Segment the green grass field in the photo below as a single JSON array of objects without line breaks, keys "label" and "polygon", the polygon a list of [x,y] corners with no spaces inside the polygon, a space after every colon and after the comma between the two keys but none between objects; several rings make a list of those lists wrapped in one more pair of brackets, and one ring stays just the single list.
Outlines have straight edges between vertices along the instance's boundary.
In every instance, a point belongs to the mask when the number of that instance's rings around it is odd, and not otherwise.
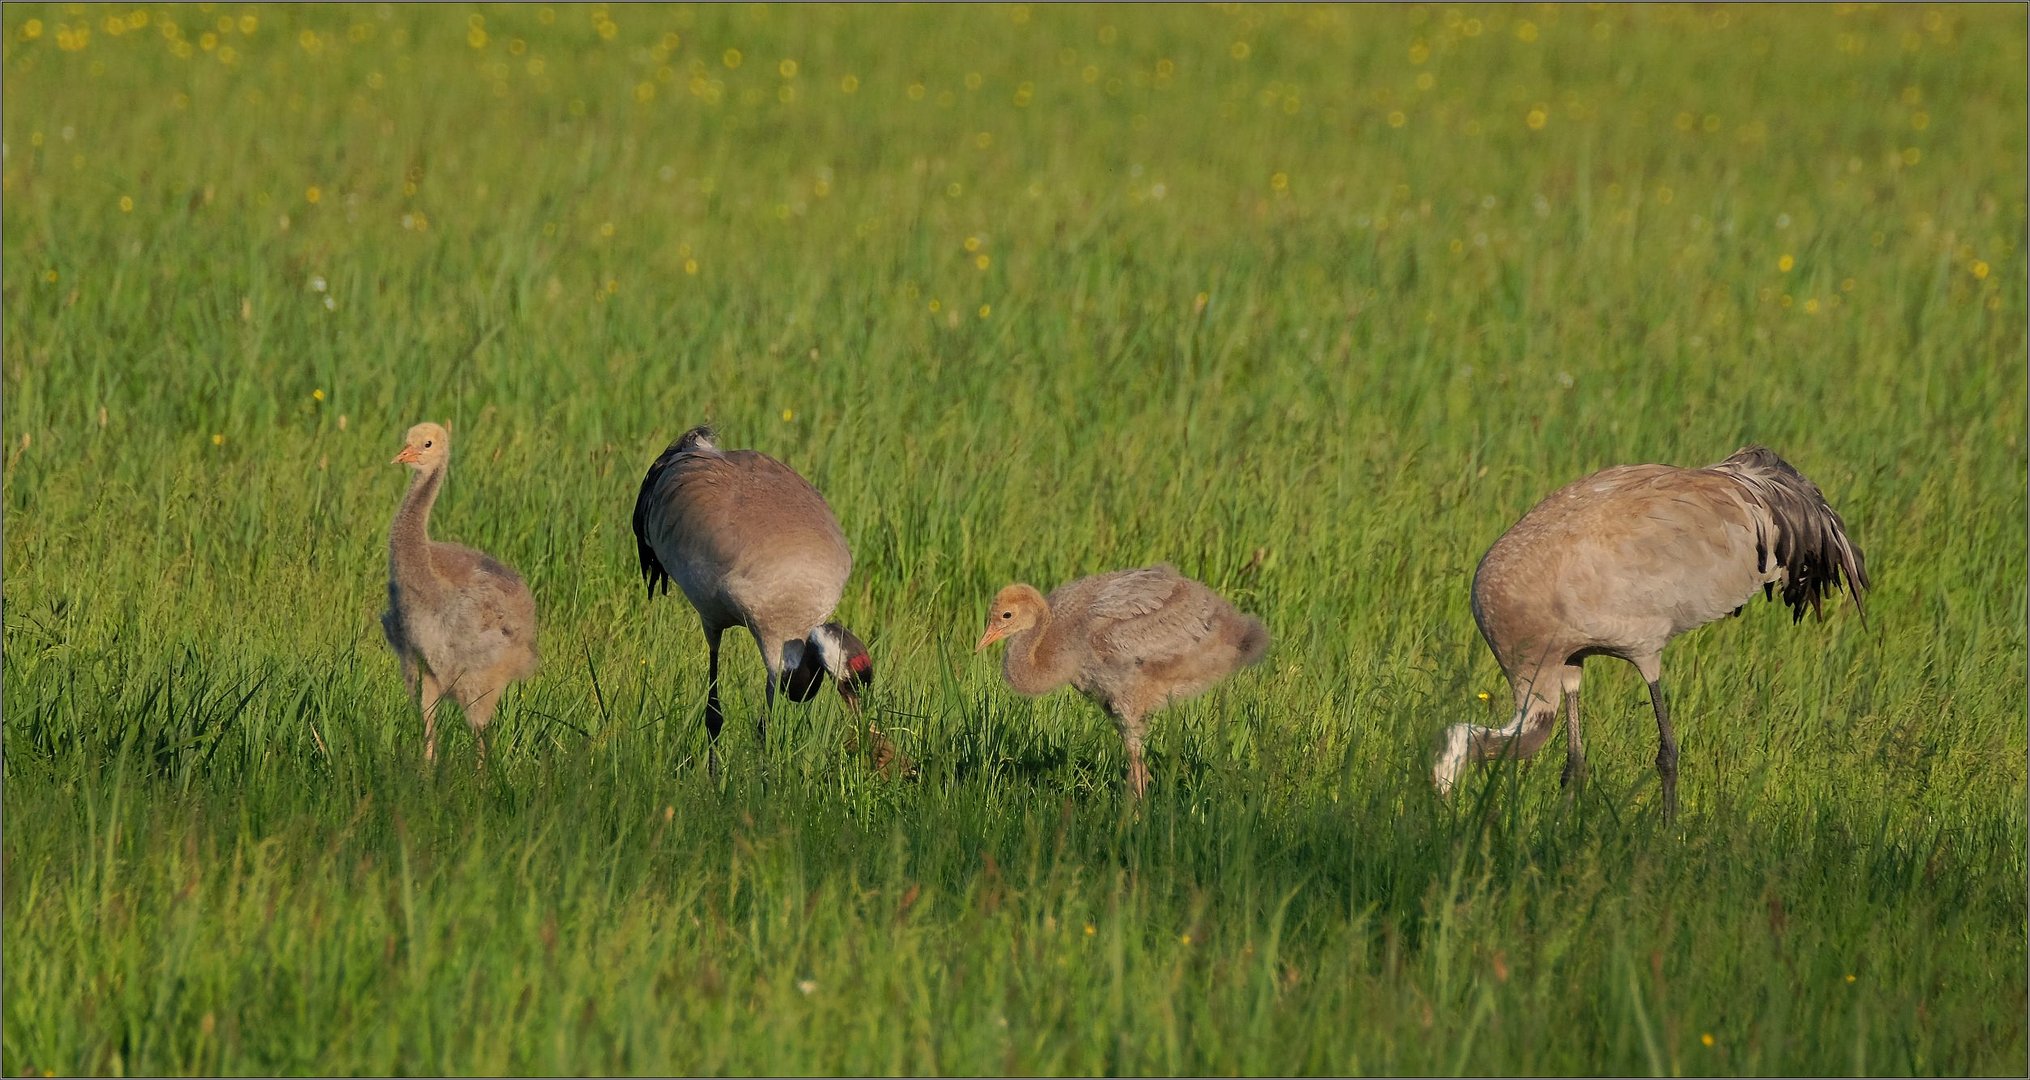
[{"label": "green grass field", "polygon": [[[2026,1067],[2025,20],[2014,8],[811,9],[99,7],[7,4],[4,15],[4,1073],[340,1073],[2019,1073]],[[1678,642],[1665,669],[1683,744],[1682,818],[1660,821],[1647,692],[1627,664],[1587,665],[1592,786],[1571,806],[1559,792],[1562,751],[1475,773],[1450,804],[1432,793],[1428,763],[1446,724],[1506,721],[1506,688],[1467,607],[1477,557],[1543,493],[1611,463],[1713,463],[1748,441],[1770,444],[1826,489],[1877,579],[1865,624],[1842,595],[1819,625],[1765,602]],[[704,776],[703,637],[680,595],[644,603],[628,519],[643,470],[670,437],[702,421],[803,471],[837,509],[858,560],[839,614],[874,650],[874,716],[919,769],[912,779],[877,771],[835,694],[779,715],[758,784],[759,659],[730,637],[726,786]],[[1020,700],[972,648],[993,590],[1168,559],[1265,619],[1277,640],[1266,662],[1155,722],[1150,802],[1131,807],[1113,727],[1075,693]],[[545,664],[502,708],[484,776],[455,717],[434,776],[379,627],[402,432],[421,418],[450,422],[457,448],[435,535],[493,550],[529,579]]]}]

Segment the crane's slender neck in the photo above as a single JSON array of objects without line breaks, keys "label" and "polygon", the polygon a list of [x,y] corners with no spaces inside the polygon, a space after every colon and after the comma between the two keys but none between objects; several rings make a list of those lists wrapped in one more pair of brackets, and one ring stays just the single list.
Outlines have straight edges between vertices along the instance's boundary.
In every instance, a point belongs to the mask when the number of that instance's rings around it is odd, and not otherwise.
[{"label": "crane's slender neck", "polygon": [[428,520],[441,486],[445,470],[439,465],[417,470],[390,529],[390,556],[394,576],[403,583],[422,586],[435,581],[429,554]]},{"label": "crane's slender neck", "polygon": [[1004,677],[1012,689],[1021,694],[1033,696],[1045,693],[1069,682],[1075,673],[1075,662],[1070,650],[1064,649],[1061,635],[1046,605],[1040,621],[1035,625],[1010,636],[1004,662]]}]

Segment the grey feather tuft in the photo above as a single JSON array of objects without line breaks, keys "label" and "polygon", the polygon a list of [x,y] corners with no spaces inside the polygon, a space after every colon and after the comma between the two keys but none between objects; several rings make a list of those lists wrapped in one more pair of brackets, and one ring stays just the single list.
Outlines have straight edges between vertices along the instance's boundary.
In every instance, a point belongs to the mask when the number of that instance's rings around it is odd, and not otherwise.
[{"label": "grey feather tuft", "polygon": [[[1751,444],[1712,468],[1740,482],[1768,513],[1778,532],[1768,550],[1777,565],[1785,570],[1781,599],[1792,609],[1794,621],[1801,620],[1807,608],[1822,619],[1821,603],[1828,593],[1845,587],[1865,621],[1865,594],[1870,585],[1863,554],[1852,541],[1840,516],[1831,508],[1816,485],[1768,448]],[[1765,540],[1758,536],[1758,557]]]},{"label": "grey feather tuft", "polygon": [[698,425],[683,434],[672,444],[672,448],[680,452],[707,451],[714,451],[718,449],[715,441],[716,431],[708,425]]}]

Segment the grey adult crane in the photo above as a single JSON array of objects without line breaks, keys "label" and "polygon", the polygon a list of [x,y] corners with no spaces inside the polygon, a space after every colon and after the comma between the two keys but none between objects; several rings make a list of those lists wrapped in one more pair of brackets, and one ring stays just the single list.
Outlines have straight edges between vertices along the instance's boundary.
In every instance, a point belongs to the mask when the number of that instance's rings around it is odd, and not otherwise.
[{"label": "grey adult crane", "polygon": [[874,671],[864,643],[837,622],[828,621],[842,594],[853,562],[843,531],[821,494],[793,469],[757,450],[719,450],[708,427],[695,427],[678,438],[653,462],[642,483],[632,518],[641,571],[651,599],[674,579],[700,616],[708,646],[707,724],[709,772],[718,775],[716,741],[724,721],[717,686],[721,634],[730,627],[744,627],[753,635],[767,669],[764,711],[757,716],[757,737],[765,750],[766,723],[778,686],[795,702],[809,702],[829,673],[849,705],[857,705],[860,689],[871,683]]},{"label": "grey adult crane", "polygon": [[1869,580],[1861,552],[1817,486],[1769,449],[1750,445],[1708,469],[1649,464],[1608,468],[1561,488],[1541,502],[1487,550],[1474,577],[1472,606],[1478,626],[1512,686],[1516,711],[1506,728],[1461,724],[1449,728],[1432,776],[1439,791],[1448,794],[1468,762],[1505,756],[1528,757],[1540,749],[1555,728],[1561,696],[1567,707],[1568,754],[1563,780],[1583,783],[1585,769],[1578,701],[1582,661],[1590,655],[1610,655],[1632,662],[1647,683],[1659,733],[1658,765],[1666,818],[1675,817],[1678,746],[1661,686],[1662,651],[1672,638],[1742,609],[1759,589],[1768,597],[1779,589],[1796,622],[1808,608],[1820,618],[1823,597],[1845,584],[1862,616]]},{"label": "grey adult crane", "polygon": [[1130,789],[1138,800],[1145,792],[1149,779],[1142,752],[1149,714],[1169,703],[1199,694],[1240,669],[1261,660],[1271,641],[1261,620],[1241,614],[1216,593],[1167,565],[1094,575],[1063,585],[1046,597],[1030,585],[1013,583],[995,596],[977,652],[1005,637],[1004,678],[1017,693],[1034,697],[1068,684],[1102,707],[1116,723],[1128,756]]},{"label": "grey adult crane", "polygon": [[481,766],[486,758],[485,730],[508,683],[530,676],[538,665],[535,611],[530,591],[516,572],[487,554],[455,544],[432,541],[428,535],[429,518],[449,466],[449,434],[442,426],[425,422],[408,430],[404,448],[390,463],[407,464],[413,473],[409,488],[390,528],[389,606],[381,621],[387,640],[399,658],[408,695],[419,702],[424,724],[426,762],[436,761],[436,711],[447,695],[459,704],[474,735]]}]

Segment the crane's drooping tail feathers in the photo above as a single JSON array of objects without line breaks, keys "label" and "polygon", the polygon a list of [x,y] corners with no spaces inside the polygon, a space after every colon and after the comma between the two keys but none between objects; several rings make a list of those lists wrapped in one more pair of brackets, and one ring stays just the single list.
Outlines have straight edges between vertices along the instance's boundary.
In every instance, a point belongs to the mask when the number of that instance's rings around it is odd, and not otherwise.
[{"label": "crane's drooping tail feathers", "polygon": [[641,486],[632,520],[641,571],[650,599],[656,595],[658,584],[666,594],[670,578],[667,569],[662,566],[650,542],[648,516],[664,475],[683,456],[693,452],[717,450],[712,428],[702,425],[690,429],[669,445],[650,467]]},{"label": "crane's drooping tail feathers", "polygon": [[[1829,592],[1845,586],[1865,620],[1864,596],[1870,584],[1861,550],[1850,540],[1841,517],[1828,505],[1820,489],[1771,450],[1760,446],[1747,446],[1712,468],[1742,483],[1766,511],[1776,530],[1774,540],[1758,531],[1757,542],[1758,571],[1767,571],[1770,558],[1786,570],[1782,587],[1782,601],[1792,609],[1794,621],[1800,620],[1808,607],[1816,617],[1822,618],[1821,602]],[[1771,594],[1771,586],[1765,584],[1765,595]]]}]

